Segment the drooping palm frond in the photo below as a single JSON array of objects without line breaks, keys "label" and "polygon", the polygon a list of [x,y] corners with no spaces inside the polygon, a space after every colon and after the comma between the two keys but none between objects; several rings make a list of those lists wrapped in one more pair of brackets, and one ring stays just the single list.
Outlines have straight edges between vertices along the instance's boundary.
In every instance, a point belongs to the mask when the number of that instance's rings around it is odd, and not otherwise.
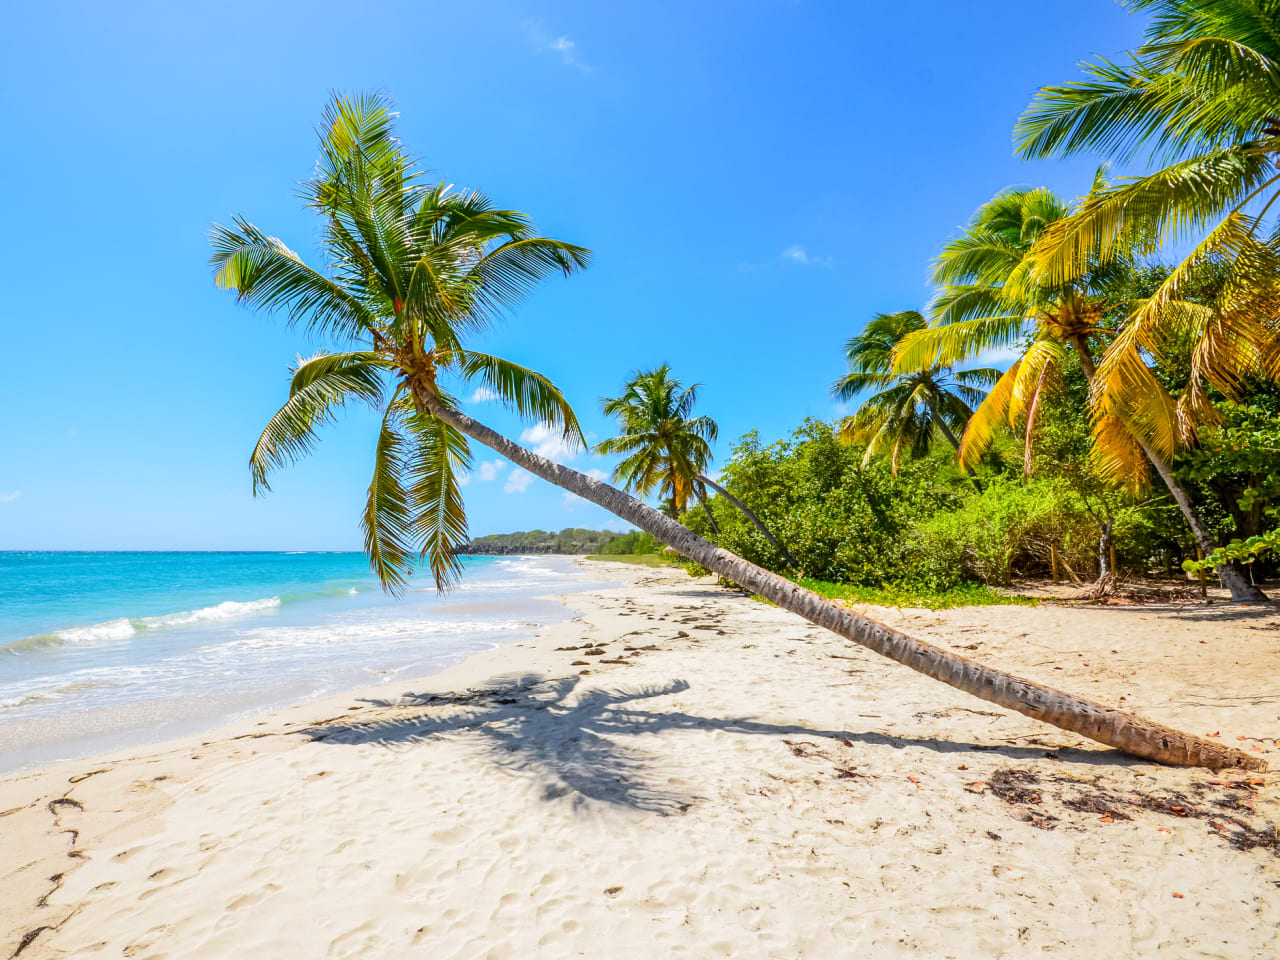
[{"label": "drooping palm frond", "polygon": [[365,547],[372,568],[385,588],[394,594],[402,593],[412,572],[415,536],[412,501],[405,484],[406,465],[405,439],[401,431],[401,412],[393,403],[384,415],[375,450],[374,468],[361,518]]},{"label": "drooping palm frond", "polygon": [[309,331],[338,338],[357,338],[378,325],[377,314],[357,296],[334,281],[305,265],[298,256],[282,242],[237,217],[233,228],[215,224],[211,229],[210,238],[214,251],[210,261],[215,268],[215,284],[222,289],[233,290],[241,302],[268,312],[284,312],[292,322],[304,325]]},{"label": "drooping palm frond", "polygon": [[958,454],[960,464],[967,469],[975,469],[992,442],[998,425],[1007,420],[1008,407],[1021,370],[1021,360],[1014,362],[995,384],[970,418],[962,437]]},{"label": "drooping palm frond", "polygon": [[558,430],[572,446],[585,446],[585,440],[575,414],[559,389],[546,377],[528,368],[489,354],[461,349],[455,353],[439,353],[438,357],[442,367],[456,364],[457,373],[466,380],[477,379],[506,405],[517,412],[522,418],[543,422]]},{"label": "drooping palm frond", "polygon": [[266,476],[273,469],[294,462],[309,453],[317,439],[315,430],[320,426],[332,420],[334,413],[353,398],[378,408],[383,400],[385,363],[378,354],[366,350],[341,354],[319,354],[301,361],[293,368],[288,399],[270,420],[256,443],[250,458],[254,494],[271,490]]},{"label": "drooping palm frond", "polygon": [[913,333],[904,338],[895,356],[895,369],[900,372],[931,366],[952,366],[978,356],[987,351],[1013,345],[1026,338],[1029,319],[1018,312],[998,316],[982,317],[927,328]]},{"label": "drooping palm frond", "polygon": [[1231,208],[1239,209],[1260,191],[1280,181],[1266,152],[1233,146],[1180,162],[1146,176],[1121,180],[1088,196],[1071,216],[1058,222],[1046,232],[1034,255],[1035,276],[1050,284],[1071,282],[1095,264],[1106,264],[1117,258],[1148,255],[1161,247],[1211,228]]},{"label": "drooping palm frond", "polygon": [[427,561],[437,585],[443,588],[453,586],[462,572],[462,564],[456,548],[467,542],[467,519],[459,480],[471,467],[471,455],[467,438],[451,426],[429,414],[419,414],[407,420],[413,448],[404,467],[413,508],[413,530],[415,539],[420,545],[420,557]]}]

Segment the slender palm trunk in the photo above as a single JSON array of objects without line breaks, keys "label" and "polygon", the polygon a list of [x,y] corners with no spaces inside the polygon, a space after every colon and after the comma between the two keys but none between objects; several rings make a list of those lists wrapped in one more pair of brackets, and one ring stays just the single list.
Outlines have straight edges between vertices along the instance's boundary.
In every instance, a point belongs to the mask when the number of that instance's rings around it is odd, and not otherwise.
[{"label": "slender palm trunk", "polygon": [[719,534],[720,530],[705,496],[705,492],[695,484],[695,495],[702,506],[708,521],[711,531],[716,534]]},{"label": "slender palm trunk", "polygon": [[[1216,547],[1215,539],[1193,508],[1188,493],[1173,475],[1171,466],[1151,446],[1138,430],[1130,428],[1129,432],[1168,488],[1189,526],[1198,545],[1207,557]],[[1229,591],[1234,602],[1259,602],[1268,600],[1266,595],[1246,579],[1237,567],[1231,564],[1225,564],[1218,567],[1217,572],[1222,583]],[[1085,336],[1079,335],[1073,340],[1086,377],[1091,389],[1097,372]]]},{"label": "slender palm trunk", "polygon": [[[953,447],[957,454],[959,454],[961,444],[936,410],[931,409],[930,414],[935,424],[946,439]],[[965,465],[964,470],[979,493],[983,493],[983,488],[980,482],[976,477],[973,469]]]},{"label": "slender palm trunk", "polygon": [[683,555],[723,577],[824,628],[924,674],[990,702],[1146,759],[1180,765],[1265,770],[1265,761],[1216,742],[1189,735],[996,670],[915,639],[860,615],[717,547],[622,491],[536,454],[460,412],[442,407],[433,395],[424,398],[433,415],[539,477],[598,505],[653,535]]},{"label": "slender palm trunk", "polygon": [[761,533],[782,555],[789,567],[798,570],[799,564],[784,546],[771,532],[753,511],[726,489],[705,475],[701,475],[699,479],[711,487],[744,514]]}]

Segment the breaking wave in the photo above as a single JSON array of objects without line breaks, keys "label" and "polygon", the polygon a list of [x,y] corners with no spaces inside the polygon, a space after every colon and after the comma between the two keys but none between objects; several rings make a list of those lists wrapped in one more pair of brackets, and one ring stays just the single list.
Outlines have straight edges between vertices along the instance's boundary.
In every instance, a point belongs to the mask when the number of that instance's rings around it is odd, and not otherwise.
[{"label": "breaking wave", "polygon": [[276,611],[281,605],[281,596],[249,601],[226,601],[207,607],[157,616],[115,619],[92,625],[67,628],[49,633],[23,638],[0,646],[0,650],[14,654],[47,647],[66,645],[90,645],[126,641],[143,631],[167,629],[206,622],[231,620]]}]

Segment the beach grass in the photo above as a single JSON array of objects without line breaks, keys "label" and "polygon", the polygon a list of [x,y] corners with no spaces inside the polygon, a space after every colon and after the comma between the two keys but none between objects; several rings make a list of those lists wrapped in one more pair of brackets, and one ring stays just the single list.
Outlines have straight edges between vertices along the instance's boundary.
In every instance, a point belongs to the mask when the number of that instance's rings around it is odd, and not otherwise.
[{"label": "beach grass", "polygon": [[942,590],[930,590],[926,588],[898,585],[872,587],[835,583],[805,578],[796,581],[802,586],[826,598],[881,606],[922,608],[936,610],[970,606],[1001,605],[1015,605],[1038,606],[1038,601],[1034,598],[1002,592],[980,583],[967,583]]}]

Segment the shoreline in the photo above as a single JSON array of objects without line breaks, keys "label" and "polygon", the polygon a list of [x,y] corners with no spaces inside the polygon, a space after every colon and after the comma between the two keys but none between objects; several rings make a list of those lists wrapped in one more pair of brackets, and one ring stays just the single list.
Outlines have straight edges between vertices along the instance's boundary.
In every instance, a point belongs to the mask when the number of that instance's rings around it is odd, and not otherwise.
[{"label": "shoreline", "polygon": [[[676,570],[607,564],[619,587],[557,596],[576,615],[527,639],[475,654],[437,674],[307,701],[194,735],[0,776],[0,822],[8,867],[0,878],[0,954],[8,955],[35,929],[22,957],[113,956],[369,956],[411,947],[453,957],[524,955],[834,957],[857,947],[880,956],[1131,956],[1178,948],[1181,956],[1262,957],[1275,947],[1280,915],[1280,850],[1250,844],[1280,821],[1274,776],[1236,787],[1207,772],[1149,765],[975,700],[852,646],[795,617]],[[983,607],[938,611],[873,609],[869,615],[982,658],[1195,732],[1250,738],[1274,762],[1280,723],[1280,617],[1267,611]]]},{"label": "shoreline", "polygon": [[[223,727],[292,709],[295,705],[373,691],[388,684],[429,677],[489,647],[476,648],[465,635],[449,635],[449,644],[458,648],[432,653],[433,638],[424,638],[418,658],[437,660],[438,669],[423,671],[421,664],[376,669],[355,661],[334,668],[330,676],[279,681],[274,684],[261,680],[246,688],[229,687],[196,693],[173,692],[163,696],[151,694],[114,704],[62,713],[0,718],[0,777],[39,770],[46,766],[143,748],[150,745],[217,733]],[[414,613],[426,629],[442,613],[447,620],[468,614],[489,616],[499,630],[500,612],[528,622],[512,634],[492,641],[495,647],[531,638],[541,628],[573,617],[573,609],[563,601],[574,594],[553,589],[551,593],[490,600],[457,593],[441,610],[425,609]],[[569,577],[591,590],[600,584],[570,556],[563,565],[547,566],[554,574]],[[340,617],[351,612],[334,610],[308,627],[319,630],[345,628]],[[502,559],[543,561],[548,558],[530,555]],[[255,626],[276,629],[276,623],[267,620]],[[66,674],[67,682],[74,685],[76,674]],[[369,675],[357,677],[361,669]]]}]

